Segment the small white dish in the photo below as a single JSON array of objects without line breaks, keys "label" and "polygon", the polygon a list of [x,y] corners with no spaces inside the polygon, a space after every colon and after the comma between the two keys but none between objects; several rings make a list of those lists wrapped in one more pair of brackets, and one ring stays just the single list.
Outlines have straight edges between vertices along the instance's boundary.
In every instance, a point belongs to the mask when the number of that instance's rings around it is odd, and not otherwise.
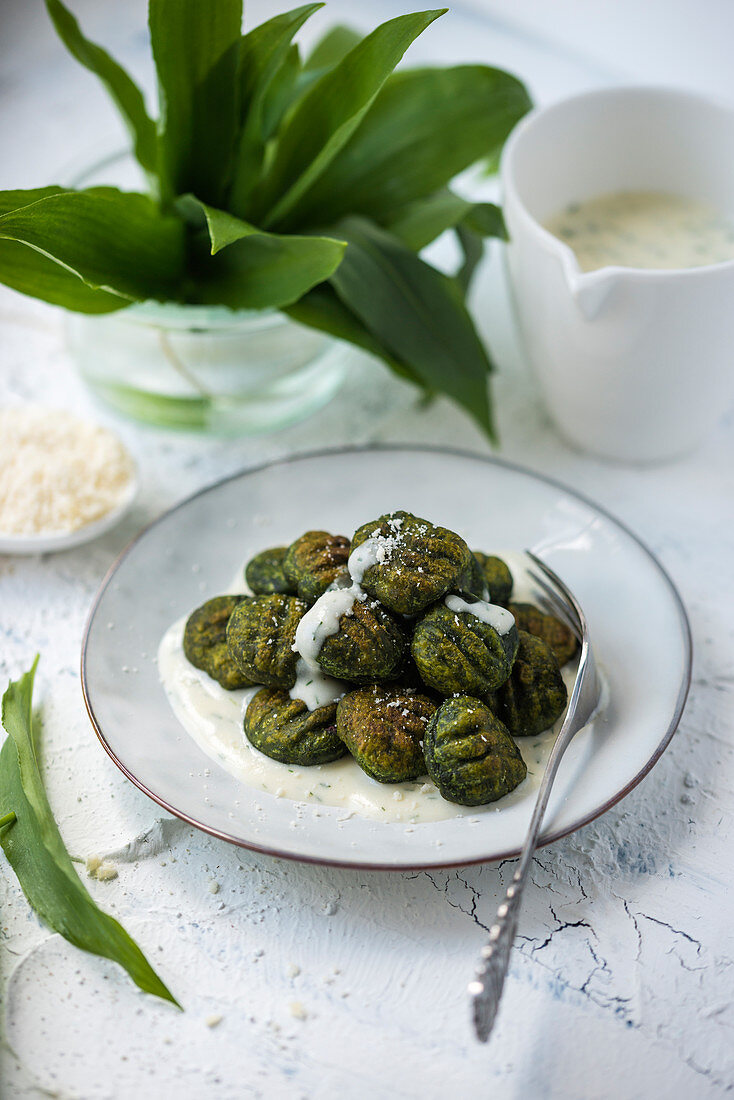
[{"label": "small white dish", "polygon": [[601,719],[577,736],[563,760],[552,794],[543,843],[568,834],[610,808],[636,785],[659,758],[679,722],[690,680],[691,647],[687,618],[677,592],[659,563],[634,535],[597,506],[555,482],[508,463],[455,451],[391,446],[323,452],[274,462],[213,485],[165,514],[130,545],[107,576],[89,616],[82,653],[82,685],[88,712],[103,746],[125,774],[163,808],[203,830],[236,844],[286,858],[376,869],[426,868],[495,860],[516,855],[523,843],[534,803],[534,791],[503,806],[502,801],[463,817],[414,825],[371,820],[330,806],[298,803],[249,788],[206,755],[176,719],[160,681],[156,660],[160,640],[171,624],[207,599],[228,589],[235,572],[250,555],[269,546],[285,545],[305,530],[319,528],[350,535],[359,524],[400,507],[461,532],[472,547],[489,551],[531,547],[563,577],[583,605],[610,699]]},{"label": "small white dish", "polygon": [[99,537],[117,525],[130,508],[137,495],[139,487],[139,478],[135,470],[119,505],[98,519],[74,531],[54,533],[42,533],[35,535],[16,535],[0,533],[0,555],[29,555],[60,552],[82,545]]}]

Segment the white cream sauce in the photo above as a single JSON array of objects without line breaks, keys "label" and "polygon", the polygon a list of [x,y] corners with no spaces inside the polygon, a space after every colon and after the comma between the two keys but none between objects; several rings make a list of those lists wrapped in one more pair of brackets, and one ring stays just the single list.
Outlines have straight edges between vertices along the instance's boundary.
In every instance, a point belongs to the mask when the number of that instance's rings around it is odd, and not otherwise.
[{"label": "white cream sauce", "polygon": [[315,710],[339,699],[347,692],[348,686],[344,682],[326,675],[319,666],[313,667],[300,657],[296,666],[296,680],[294,686],[290,689],[289,694],[292,699],[299,699],[304,702],[309,710]]},{"label": "white cream sauce", "polygon": [[[249,701],[259,688],[227,692],[204,673],[190,665],[182,651],[184,618],[171,626],[163,638],[158,653],[159,674],[173,711],[182,725],[206,754],[248,787],[279,797],[342,808],[368,818],[392,822],[419,823],[491,812],[523,799],[537,788],[555,737],[553,730],[536,738],[518,739],[517,743],[528,767],[528,776],[516,789],[499,801],[483,807],[461,807],[445,801],[428,777],[406,783],[382,784],[368,777],[349,755],[329,764],[306,767],[285,765],[266,756],[253,747],[243,734],[243,716]],[[574,674],[563,673],[570,689]]]},{"label": "white cream sauce", "polygon": [[489,625],[500,635],[505,635],[511,630],[515,623],[514,617],[507,609],[483,600],[476,600],[472,602],[468,602],[458,595],[451,594],[446,596],[444,600],[445,606],[456,614],[465,613],[472,615],[481,621]]},{"label": "white cream sauce", "polygon": [[570,205],[546,222],[546,228],[573,249],[582,271],[590,271],[611,265],[647,269],[680,269],[712,264],[734,259],[734,221],[710,205],[678,195],[661,192],[638,191],[613,193]]},{"label": "white cream sauce", "polygon": [[[159,676],[175,715],[203,752],[246,786],[298,802],[337,807],[371,819],[412,824],[492,813],[531,796],[538,786],[562,719],[550,730],[537,737],[516,739],[528,769],[528,776],[515,790],[496,802],[480,807],[462,807],[445,801],[428,776],[406,783],[382,784],[368,777],[349,755],[331,763],[309,767],[288,766],[261,754],[243,735],[243,715],[250,700],[259,688],[227,691],[187,661],[183,651],[184,617],[169,628],[158,647]],[[345,686],[339,681],[317,673],[302,659],[298,667],[299,682],[289,694],[303,699],[311,709],[341,696]],[[505,554],[516,578],[517,599],[531,598],[528,593],[523,594],[515,557]],[[565,667],[562,674],[570,692],[576,671],[575,662]],[[242,591],[241,570],[230,591]],[[467,605],[472,615],[476,605]]]},{"label": "white cream sauce", "polygon": [[363,602],[368,597],[356,584],[348,588],[338,588],[330,589],[323,593],[302,617],[296,629],[293,650],[299,653],[301,658],[309,668],[315,672],[321,672],[317,659],[325,638],[338,633],[341,617],[352,614],[354,605],[357,600]]}]

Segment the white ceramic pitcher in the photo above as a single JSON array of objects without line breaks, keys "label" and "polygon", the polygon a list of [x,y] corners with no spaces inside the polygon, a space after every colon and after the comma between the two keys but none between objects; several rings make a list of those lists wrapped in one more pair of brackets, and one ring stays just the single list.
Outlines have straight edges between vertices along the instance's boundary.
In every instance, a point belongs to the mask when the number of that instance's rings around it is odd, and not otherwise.
[{"label": "white ceramic pitcher", "polygon": [[734,216],[734,112],[703,97],[682,91],[637,87],[592,91],[532,112],[513,132],[504,150],[501,169],[505,216],[510,236],[507,256],[519,323],[527,351],[551,415],[564,436],[575,445],[605,457],[641,462],[671,458],[695,447],[726,408],[734,390],[734,261],[672,271],[609,267],[582,273],[572,250],[541,224],[571,203],[619,191],[662,191],[700,200]]}]

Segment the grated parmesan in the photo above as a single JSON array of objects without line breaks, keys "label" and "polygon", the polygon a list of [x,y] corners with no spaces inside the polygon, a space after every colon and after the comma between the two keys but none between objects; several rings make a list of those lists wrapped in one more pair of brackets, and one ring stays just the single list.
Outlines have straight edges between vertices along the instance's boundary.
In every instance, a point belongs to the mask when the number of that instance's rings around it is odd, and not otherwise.
[{"label": "grated parmesan", "polygon": [[32,406],[0,408],[0,533],[15,536],[73,532],[105,516],[124,502],[134,477],[134,464],[123,444],[111,431],[80,419],[65,411]]}]

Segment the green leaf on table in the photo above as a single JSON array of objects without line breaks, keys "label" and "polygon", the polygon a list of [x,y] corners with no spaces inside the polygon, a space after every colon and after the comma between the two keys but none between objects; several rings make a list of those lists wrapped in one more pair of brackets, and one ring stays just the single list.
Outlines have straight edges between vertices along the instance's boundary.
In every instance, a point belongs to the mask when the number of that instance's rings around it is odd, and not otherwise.
[{"label": "green leaf on table", "polygon": [[487,66],[465,65],[459,67],[404,70],[391,76],[349,140],[290,209],[280,228],[319,226],[357,212],[381,221],[386,211],[394,211],[443,189],[455,176],[502,142],[532,104],[522,83],[509,74]]},{"label": "green leaf on table", "polygon": [[50,808],[39,767],[32,718],[32,694],[38,656],[30,671],[9,686],[2,699],[2,724],[9,735],[0,749],[0,819],[6,822],[0,829],[0,843],[30,905],[46,924],[78,948],[109,959],[121,965],[140,989],[178,1005],[174,997],[152,968],[138,946],[118,922],[98,908],[82,884],[69,857]]},{"label": "green leaf on table", "polygon": [[76,19],[60,0],[45,0],[47,10],[59,36],[75,59],[99,77],[118,109],[132,137],[134,154],[141,165],[149,173],[155,172],[157,160],[157,136],[154,122],[148,115],[142,93],[130,76],[102,47],[90,41],[83,35]]},{"label": "green leaf on table", "polygon": [[184,266],[184,227],[180,219],[161,214],[156,204],[147,196],[105,187],[81,191],[59,191],[0,215],[0,241],[14,241],[35,250],[43,257],[61,266],[90,286],[130,300],[178,298]]},{"label": "green leaf on table", "polygon": [[[298,52],[291,49],[292,38],[308,18],[324,4],[312,3],[274,17],[259,25],[242,37],[240,49],[240,100],[241,130],[237,142],[229,203],[233,213],[245,215],[247,211],[247,201],[260,176],[266,144],[282,115],[281,103],[289,101],[298,70]],[[270,87],[277,73],[278,77],[273,95]]]},{"label": "green leaf on table", "polygon": [[334,273],[342,259],[346,246],[344,241],[326,237],[289,235],[283,236],[266,232],[224,211],[216,209],[189,195],[188,203],[198,205],[205,217],[210,243],[210,258],[199,269],[193,292],[196,301],[248,309],[277,308],[289,305]]},{"label": "green leaf on table", "polygon": [[408,366],[429,390],[443,393],[466,410],[490,437],[494,438],[487,384],[491,363],[473,325],[456,282],[432,268],[398,240],[365,219],[348,217],[335,228],[349,243],[344,259],[330,281],[340,298],[374,336],[393,354]]},{"label": "green leaf on table", "polygon": [[401,16],[384,23],[363,39],[313,85],[299,101],[281,129],[272,164],[267,172],[258,195],[258,218],[268,228],[277,227],[335,158],[365,116],[388,77],[414,39],[447,9],[441,9]]},{"label": "green leaf on table", "polygon": [[203,200],[217,204],[222,200],[230,178],[236,136],[239,125],[239,62],[243,0],[149,0],[149,17],[151,41],[158,80],[160,108],[159,159],[162,190],[166,198],[192,191]]},{"label": "green leaf on table", "polygon": [[326,33],[317,43],[304,62],[304,71],[309,72],[326,70],[332,68],[344,58],[360,41],[362,36],[351,27],[344,25],[334,25]]}]

